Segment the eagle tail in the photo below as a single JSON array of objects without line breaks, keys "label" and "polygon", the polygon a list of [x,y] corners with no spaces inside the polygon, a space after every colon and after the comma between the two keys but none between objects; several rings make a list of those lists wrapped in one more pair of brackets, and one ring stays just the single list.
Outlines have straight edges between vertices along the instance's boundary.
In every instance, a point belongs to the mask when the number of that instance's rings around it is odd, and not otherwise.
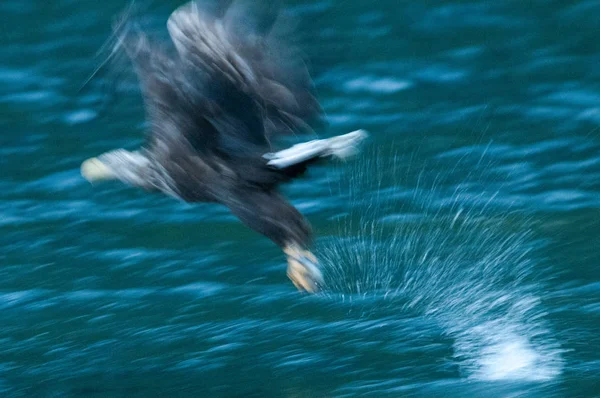
[{"label": "eagle tail", "polygon": [[363,130],[357,130],[350,133],[333,137],[327,139],[315,140],[303,143],[297,144],[287,149],[278,152],[265,154],[263,157],[268,160],[268,165],[277,169],[283,170],[314,162],[324,158],[331,158],[346,159],[358,153],[360,144],[368,137],[368,133]]}]

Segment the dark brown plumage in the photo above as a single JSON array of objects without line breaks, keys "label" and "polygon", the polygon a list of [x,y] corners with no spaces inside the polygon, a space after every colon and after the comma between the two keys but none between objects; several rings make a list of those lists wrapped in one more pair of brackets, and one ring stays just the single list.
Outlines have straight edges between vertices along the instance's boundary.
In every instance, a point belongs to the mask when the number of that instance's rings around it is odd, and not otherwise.
[{"label": "dark brown plumage", "polygon": [[[275,28],[277,13],[270,9],[266,18],[247,23],[249,12],[241,12],[248,4],[236,2],[211,12],[195,3],[189,3],[176,10],[169,19],[167,26],[177,54],[170,57],[157,45],[153,45],[145,34],[130,24],[120,34],[121,42],[135,66],[142,88],[151,130],[151,137],[147,149],[151,158],[162,165],[175,183],[171,188],[185,201],[210,201],[223,203],[246,224],[264,234],[281,246],[293,240],[302,245],[308,244],[309,227],[300,214],[280,195],[273,191],[278,184],[297,174],[266,167],[262,155],[272,149],[270,143],[273,137],[278,134],[309,130],[322,120],[322,111],[315,97],[311,79],[297,49],[285,45]],[[253,18],[266,10],[257,7],[252,12]]]}]

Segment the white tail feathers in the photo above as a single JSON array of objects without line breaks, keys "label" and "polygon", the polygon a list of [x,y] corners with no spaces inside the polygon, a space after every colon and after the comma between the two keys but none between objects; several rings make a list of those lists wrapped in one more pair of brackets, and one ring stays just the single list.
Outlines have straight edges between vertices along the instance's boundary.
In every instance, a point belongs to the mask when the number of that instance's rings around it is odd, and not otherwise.
[{"label": "white tail feathers", "polygon": [[350,133],[326,139],[309,141],[304,143],[297,144],[287,149],[274,153],[268,153],[262,156],[270,161],[267,164],[273,167],[282,169],[303,162],[316,158],[329,157],[329,156],[341,159],[345,159],[358,153],[360,144],[368,137],[368,133],[364,130],[357,130]]}]

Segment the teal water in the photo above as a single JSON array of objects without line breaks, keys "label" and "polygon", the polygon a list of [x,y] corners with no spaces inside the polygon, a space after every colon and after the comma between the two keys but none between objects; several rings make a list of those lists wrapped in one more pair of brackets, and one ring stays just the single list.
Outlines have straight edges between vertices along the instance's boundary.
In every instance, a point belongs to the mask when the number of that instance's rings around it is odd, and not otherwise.
[{"label": "teal water", "polygon": [[[314,249],[322,262],[328,285],[322,296],[299,295],[285,276],[285,258],[271,242],[248,230],[220,206],[183,204],[116,184],[91,186],[79,176],[80,161],[116,147],[132,148],[143,141],[143,107],[133,80],[123,76],[113,99],[105,100],[115,75],[100,75],[83,93],[78,90],[101,60],[95,54],[109,35],[113,17],[124,8],[124,2],[2,0],[0,68],[0,395],[10,397],[107,397],[208,396],[238,397],[463,396],[591,397],[600,395],[600,164],[600,49],[597,44],[600,6],[596,1],[307,1],[287,1],[288,9],[299,17],[300,40],[311,64],[321,99],[331,125],[322,137],[362,128],[371,132],[370,143],[354,162],[321,166],[284,190],[313,225],[318,238]],[[159,27],[180,1],[147,1],[147,13]]]}]

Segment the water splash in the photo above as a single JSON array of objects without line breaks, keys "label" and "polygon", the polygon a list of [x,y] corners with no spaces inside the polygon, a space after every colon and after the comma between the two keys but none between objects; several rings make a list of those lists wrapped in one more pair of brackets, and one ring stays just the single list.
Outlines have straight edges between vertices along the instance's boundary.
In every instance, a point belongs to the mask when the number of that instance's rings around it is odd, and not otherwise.
[{"label": "water splash", "polygon": [[[451,167],[443,164],[427,165],[396,156],[390,164],[382,164],[385,157],[376,155],[350,169],[337,190],[350,204],[346,213],[336,216],[337,235],[344,238],[331,238],[322,242],[319,254],[329,284],[328,291],[346,297],[383,296],[390,309],[415,312],[436,321],[447,335],[454,339],[454,359],[464,377],[481,380],[547,380],[559,375],[562,367],[561,351],[544,317],[545,313],[540,300],[544,291],[544,277],[536,255],[542,243],[535,239],[532,220],[513,206],[502,203],[502,187],[493,171],[493,165],[484,160],[484,155],[478,159],[462,158]],[[415,167],[420,169],[419,173],[410,172]]]}]

